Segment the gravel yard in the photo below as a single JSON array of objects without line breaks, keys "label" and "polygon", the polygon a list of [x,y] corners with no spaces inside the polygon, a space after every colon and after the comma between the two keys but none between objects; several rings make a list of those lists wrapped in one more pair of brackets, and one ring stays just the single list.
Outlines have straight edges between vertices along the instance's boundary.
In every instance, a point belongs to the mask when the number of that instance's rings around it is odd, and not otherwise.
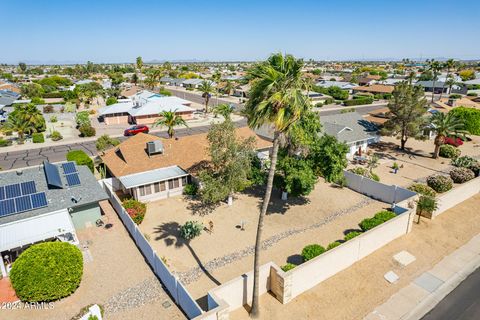
[{"label": "gravel yard", "polygon": [[[148,235],[151,243],[158,255],[165,258],[169,266],[187,286],[194,298],[201,298],[211,289],[220,284],[251,270],[253,266],[253,257],[257,220],[261,202],[260,191],[238,195],[231,207],[224,203],[208,214],[199,209],[196,202],[187,198],[179,197],[149,203],[146,216],[140,227],[143,233]],[[318,243],[326,247],[329,243],[343,238],[345,230],[358,229],[358,224],[363,218],[372,216],[378,211],[389,207],[389,205],[373,200],[346,188],[342,190],[320,181],[313,192],[307,197],[281,201],[279,193],[273,192],[270,214],[266,217],[262,247],[265,252],[261,255],[262,263],[273,261],[280,265],[290,262],[299,262],[299,253],[306,244]],[[213,221],[213,233],[203,231],[199,237],[187,242],[179,236],[179,226],[190,220],[196,220],[207,226]],[[240,229],[243,220],[245,231]]]}]

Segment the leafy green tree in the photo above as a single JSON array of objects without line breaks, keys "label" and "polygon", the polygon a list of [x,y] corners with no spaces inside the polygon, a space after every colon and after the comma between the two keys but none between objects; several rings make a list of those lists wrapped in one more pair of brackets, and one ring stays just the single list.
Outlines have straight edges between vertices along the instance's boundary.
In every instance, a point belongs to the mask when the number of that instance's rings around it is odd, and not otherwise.
[{"label": "leafy green tree", "polygon": [[423,89],[418,86],[413,86],[405,81],[396,85],[388,105],[389,110],[388,114],[389,118],[385,123],[382,132],[385,134],[389,134],[394,135],[400,139],[400,148],[404,151],[407,140],[411,137],[419,140],[422,136],[425,120],[424,116],[428,109],[427,102],[424,96]]},{"label": "leafy green tree", "polygon": [[[9,124],[7,120],[7,127],[9,126],[11,130],[16,131],[21,135],[21,139],[23,139],[23,134],[31,134],[37,132],[41,132],[45,131],[46,127],[46,123],[44,118],[41,112],[34,104],[30,103],[31,104],[16,106],[13,111],[9,115],[8,120],[10,120]],[[17,129],[12,128],[16,127]]]},{"label": "leafy green tree", "polygon": [[27,69],[27,67],[26,63],[22,62],[19,62],[18,64],[19,68],[23,74],[24,73],[25,73]]},{"label": "leafy green tree", "polygon": [[22,95],[31,99],[37,97],[42,97],[42,96],[45,92],[45,91],[41,85],[36,83],[28,83],[30,84],[25,84],[21,86],[21,93]]},{"label": "leafy green tree", "polygon": [[433,129],[436,134],[434,141],[435,147],[433,158],[438,158],[439,154],[440,148],[445,142],[445,139],[448,135],[461,133],[462,134],[467,132],[463,130],[464,128],[464,122],[461,118],[457,118],[454,114],[450,113],[444,114],[446,113],[439,112],[432,115],[430,119],[431,124]]},{"label": "leafy green tree", "polygon": [[221,105],[217,105],[214,109],[214,113],[222,115],[225,119],[229,119],[230,121],[231,115],[233,111],[231,106],[227,104],[219,104]]},{"label": "leafy green tree", "polygon": [[[447,73],[446,77],[447,81],[443,82],[442,89],[440,96],[440,99],[442,99],[443,92],[445,87],[446,84],[447,86],[447,82],[450,77],[452,71],[455,67],[456,66],[456,62],[452,59],[449,59],[443,63],[442,67],[447,69]],[[451,88],[450,86],[450,91],[448,92],[451,92]]]},{"label": "leafy green tree", "polygon": [[158,82],[156,78],[154,76],[150,75],[144,80],[144,84],[149,88],[153,90],[155,86],[156,86]]},{"label": "leafy green tree", "polygon": [[465,127],[464,129],[473,135],[480,135],[480,111],[479,109],[464,107],[457,107],[448,112],[455,117],[462,120],[464,123]]},{"label": "leafy green tree", "polygon": [[5,124],[6,128],[11,130],[17,132],[20,141],[23,141],[24,139],[25,134],[28,134],[36,131],[35,125],[24,120],[17,116],[13,116],[10,114]]},{"label": "leafy green tree", "polygon": [[137,69],[141,70],[143,66],[143,60],[141,56],[138,56],[136,59],[136,65]]},{"label": "leafy green tree", "polygon": [[433,80],[433,88],[431,101],[433,104],[435,93],[435,85],[439,75],[442,68],[442,64],[438,61],[435,61],[434,59],[430,59],[432,60],[428,61],[429,69],[431,70],[433,77],[432,82]]},{"label": "leafy green tree", "polygon": [[254,152],[255,138],[241,139],[236,136],[234,123],[228,119],[221,123],[212,125],[209,131],[207,138],[209,142],[210,167],[200,173],[200,180],[202,181],[203,187],[200,193],[202,200],[208,204],[213,204],[223,200],[228,197],[228,202],[231,206],[233,194],[242,190],[251,185],[249,178],[251,170],[251,159]]},{"label": "leafy green tree", "polygon": [[208,106],[210,99],[211,95],[215,92],[215,90],[211,82],[209,81],[204,80],[199,86],[198,89],[202,92],[202,96],[205,100],[205,112],[208,113]]},{"label": "leafy green tree", "polygon": [[136,86],[139,81],[139,78],[137,74],[135,73],[134,73],[131,78],[131,82],[135,84]]},{"label": "leafy green tree", "polygon": [[154,127],[159,126],[164,126],[167,128],[167,132],[170,138],[173,138],[175,132],[174,128],[177,126],[184,126],[188,128],[188,126],[186,122],[181,116],[176,114],[176,110],[172,111],[165,111],[159,114],[160,118],[155,121],[153,125]]},{"label": "leafy green tree", "polygon": [[461,77],[462,81],[466,81],[475,79],[475,70],[469,69],[465,70],[463,70],[459,72],[459,76]]},{"label": "leafy green tree", "polygon": [[311,163],[314,172],[317,176],[321,176],[328,182],[337,182],[343,175],[343,171],[347,166],[348,162],[346,156],[349,150],[348,146],[344,143],[340,142],[333,136],[328,135],[324,135],[317,140],[311,148],[310,153],[307,158]]},{"label": "leafy green tree", "polygon": [[317,178],[309,162],[304,157],[300,156],[289,155],[284,149],[280,154],[277,167],[277,171],[274,182],[277,187],[291,195],[295,197],[308,195],[314,188]]},{"label": "leafy green tree", "polygon": [[254,129],[264,126],[272,126],[274,131],[270,166],[266,189],[259,217],[255,246],[253,295],[251,316],[258,317],[259,313],[259,259],[264,217],[267,211],[272,189],[277,160],[277,155],[281,137],[287,133],[292,125],[300,119],[303,113],[307,112],[311,107],[307,97],[301,92],[307,88],[302,77],[303,61],[295,59],[292,55],[273,54],[267,61],[254,64],[252,68],[248,70],[248,78],[251,82],[250,97],[245,106],[245,112],[249,126]]}]

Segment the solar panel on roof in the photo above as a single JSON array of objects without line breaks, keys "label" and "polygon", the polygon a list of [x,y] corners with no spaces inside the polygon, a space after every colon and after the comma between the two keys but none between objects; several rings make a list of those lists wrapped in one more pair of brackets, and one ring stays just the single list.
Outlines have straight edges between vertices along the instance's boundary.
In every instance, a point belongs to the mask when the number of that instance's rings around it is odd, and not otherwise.
[{"label": "solar panel on roof", "polygon": [[22,194],[25,195],[36,193],[36,186],[34,181],[29,181],[25,182],[22,182],[21,184]]},{"label": "solar panel on roof", "polygon": [[51,186],[58,188],[63,188],[63,186],[61,180],[59,171],[57,166],[49,163],[50,162],[44,161],[44,169],[48,185]]},{"label": "solar panel on roof", "polygon": [[5,186],[5,190],[6,196],[7,199],[21,196],[21,189],[19,184],[11,184],[13,185],[9,185]]},{"label": "solar panel on roof", "polygon": [[0,216],[4,216],[16,213],[15,207],[15,203],[13,199],[6,199],[8,200],[4,200],[0,201]]},{"label": "solar panel on roof", "polygon": [[26,195],[24,196],[18,197],[13,200],[15,200],[16,210],[17,213],[31,210],[32,208],[31,196],[30,195]]},{"label": "solar panel on roof", "polygon": [[0,187],[0,200],[4,200],[5,198],[5,189],[2,185],[2,187]]},{"label": "solar panel on roof", "polygon": [[48,204],[45,192],[39,192],[41,193],[37,193],[30,195],[32,203],[32,208],[35,209],[47,206]]},{"label": "solar panel on roof", "polygon": [[69,174],[77,172],[77,170],[74,163],[73,162],[69,162],[67,163],[63,163],[62,166],[63,169],[65,174]]},{"label": "solar panel on roof", "polygon": [[77,173],[73,173],[65,176],[68,184],[68,186],[73,186],[80,185],[80,179]]}]

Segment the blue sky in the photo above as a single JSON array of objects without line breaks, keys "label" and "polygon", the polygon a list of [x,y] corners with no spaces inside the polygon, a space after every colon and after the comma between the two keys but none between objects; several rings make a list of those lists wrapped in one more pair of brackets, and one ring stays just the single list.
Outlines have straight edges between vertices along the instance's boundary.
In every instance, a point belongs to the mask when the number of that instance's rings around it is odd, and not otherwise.
[{"label": "blue sky", "polygon": [[337,1],[307,1],[303,0],[287,1],[249,1],[210,1],[206,0],[148,1],[99,0],[95,1],[44,1],[0,0],[3,32],[0,50],[0,62],[16,63],[20,61],[39,62],[84,62],[88,60],[95,62],[130,62],[140,55],[146,61],[155,60],[252,60],[263,59],[273,52],[286,52],[305,58],[336,60],[378,58],[451,57],[463,59],[480,59],[480,0],[458,1],[429,0]]}]

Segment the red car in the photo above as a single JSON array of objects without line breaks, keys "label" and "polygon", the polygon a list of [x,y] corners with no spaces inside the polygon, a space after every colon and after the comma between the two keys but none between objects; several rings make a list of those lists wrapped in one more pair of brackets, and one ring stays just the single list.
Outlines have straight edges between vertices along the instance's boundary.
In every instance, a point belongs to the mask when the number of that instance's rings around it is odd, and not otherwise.
[{"label": "red car", "polygon": [[148,126],[144,125],[139,125],[126,129],[124,132],[124,136],[130,136],[135,135],[139,133],[149,133],[149,129]]}]

